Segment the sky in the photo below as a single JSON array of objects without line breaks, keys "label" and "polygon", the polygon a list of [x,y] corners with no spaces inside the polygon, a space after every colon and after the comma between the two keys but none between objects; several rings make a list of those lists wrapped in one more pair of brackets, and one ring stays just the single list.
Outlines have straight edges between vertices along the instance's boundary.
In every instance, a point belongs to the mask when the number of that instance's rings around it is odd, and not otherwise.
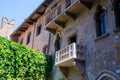
[{"label": "sky", "polygon": [[9,21],[13,19],[15,20],[14,31],[17,27],[21,26],[19,25],[23,23],[22,22],[31,14],[32,14],[32,13],[41,3],[42,2],[44,1],[42,0],[0,0],[0,4],[1,2],[0,7],[0,27],[1,25],[2,19],[3,17],[7,17]]}]

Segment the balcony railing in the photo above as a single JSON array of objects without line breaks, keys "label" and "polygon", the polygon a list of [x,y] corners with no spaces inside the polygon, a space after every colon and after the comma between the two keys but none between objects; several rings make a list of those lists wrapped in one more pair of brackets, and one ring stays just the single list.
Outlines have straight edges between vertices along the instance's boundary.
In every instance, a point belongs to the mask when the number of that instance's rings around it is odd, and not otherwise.
[{"label": "balcony railing", "polygon": [[61,6],[59,6],[57,10],[57,14],[58,16],[61,12]]},{"label": "balcony railing", "polygon": [[[46,25],[50,23],[48,22],[50,22],[55,18],[62,14],[63,13],[71,6],[77,2],[79,0],[65,0],[65,5],[62,5],[57,8],[55,9],[57,10],[52,10],[52,12],[47,13],[51,15],[49,16],[47,16],[46,19],[46,24],[45,22]],[[52,14],[55,13],[57,14]],[[52,17],[53,16],[55,17]]]},{"label": "balcony railing", "polygon": [[76,43],[73,43],[60,50],[56,52],[55,61],[55,65],[59,65],[60,64],[68,61],[72,59],[77,58],[76,49]]},{"label": "balcony railing", "polygon": [[71,4],[71,0],[65,0],[66,3],[65,8],[69,7]]}]

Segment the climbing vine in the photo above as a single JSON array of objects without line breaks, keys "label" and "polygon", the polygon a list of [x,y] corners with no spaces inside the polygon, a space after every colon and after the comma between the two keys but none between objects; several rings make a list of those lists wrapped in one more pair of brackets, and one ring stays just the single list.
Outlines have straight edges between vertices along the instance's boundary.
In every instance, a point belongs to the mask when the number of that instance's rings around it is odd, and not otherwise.
[{"label": "climbing vine", "polygon": [[50,74],[52,70],[54,59],[53,55],[46,55],[47,64],[46,71],[46,77],[49,78],[50,76]]}]

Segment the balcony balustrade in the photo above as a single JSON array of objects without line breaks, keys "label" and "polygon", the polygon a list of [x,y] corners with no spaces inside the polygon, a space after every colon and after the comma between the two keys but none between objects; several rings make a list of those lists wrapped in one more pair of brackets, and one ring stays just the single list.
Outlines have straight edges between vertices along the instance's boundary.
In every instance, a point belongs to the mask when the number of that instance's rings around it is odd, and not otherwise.
[{"label": "balcony balustrade", "polygon": [[[65,77],[69,76],[68,75],[69,69],[71,67],[73,67],[77,70],[81,72],[79,73],[85,73],[85,59],[84,54],[83,56],[84,51],[82,47],[80,52],[80,49],[78,53],[76,46],[76,43],[73,43],[69,45],[64,48],[60,49],[62,50],[56,51],[55,58],[55,64],[58,68],[59,67],[60,70]],[[81,52],[82,54],[80,54]]]},{"label": "balcony balustrade", "polygon": [[[83,55],[79,55],[77,52],[76,45],[76,43],[73,43],[69,45],[64,48],[63,48],[60,50],[56,52],[55,61],[55,65],[58,66],[66,66],[66,67],[74,65],[74,60],[79,60],[84,61],[84,56]],[[83,51],[83,50],[82,49],[82,51]]]},{"label": "balcony balustrade", "polygon": [[[65,28],[65,24],[70,20],[75,20],[82,10],[86,9],[90,10],[89,9],[85,7],[90,6],[88,2],[84,2],[87,0],[65,0],[64,4],[62,5],[60,5],[55,8],[53,9],[55,10],[52,10],[45,15],[49,15],[47,16],[46,17],[46,23],[45,21],[46,28],[47,30],[53,33],[56,33],[54,31],[57,29],[61,29]],[[86,5],[88,6],[85,6]]]},{"label": "balcony balustrade", "polygon": [[[61,13],[64,13],[68,7],[72,6],[75,2],[77,2],[78,0],[65,0],[65,2],[66,3],[65,6],[64,5],[62,5],[57,8],[56,8],[56,10],[54,10],[52,12],[50,12],[51,15],[47,17],[47,19],[46,19],[47,21],[46,21],[46,25],[56,17],[60,16]],[[52,14],[52,13],[55,13],[57,11],[57,14]],[[53,18],[52,16],[56,16]],[[62,7],[63,7],[63,8]],[[47,20],[48,19],[48,20]]]},{"label": "balcony balustrade", "polygon": [[60,28],[65,28],[65,26],[66,22],[67,22],[72,19],[73,20],[75,20],[76,17],[79,13],[81,8],[79,0],[67,0],[64,2],[65,4],[57,6],[54,10],[52,10],[45,15],[49,15],[45,17],[47,18],[46,19],[45,26],[46,24],[46,29],[51,32],[51,31],[49,30],[54,29],[52,30]]}]

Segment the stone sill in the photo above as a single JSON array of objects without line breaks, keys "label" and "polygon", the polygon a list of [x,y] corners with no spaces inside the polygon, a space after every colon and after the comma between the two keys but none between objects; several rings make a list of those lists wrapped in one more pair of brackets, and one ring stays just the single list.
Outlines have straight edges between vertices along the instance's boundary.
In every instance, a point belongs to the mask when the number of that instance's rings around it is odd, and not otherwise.
[{"label": "stone sill", "polygon": [[100,36],[95,39],[95,41],[97,41],[105,38],[109,36],[111,34],[107,33],[105,34]]},{"label": "stone sill", "polygon": [[116,33],[120,32],[120,26],[119,28],[117,28],[113,31]]}]

